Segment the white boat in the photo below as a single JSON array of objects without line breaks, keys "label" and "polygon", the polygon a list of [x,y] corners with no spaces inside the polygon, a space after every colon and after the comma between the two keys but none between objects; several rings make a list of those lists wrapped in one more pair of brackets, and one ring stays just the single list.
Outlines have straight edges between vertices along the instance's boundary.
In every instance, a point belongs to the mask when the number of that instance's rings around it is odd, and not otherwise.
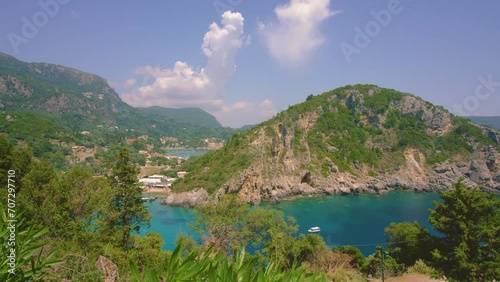
[{"label": "white boat", "polygon": [[320,228],[321,227],[312,227],[307,231],[310,233],[317,233],[321,231]]},{"label": "white boat", "polygon": [[157,197],[142,197],[142,199],[144,202],[149,201],[153,201],[157,199]]}]

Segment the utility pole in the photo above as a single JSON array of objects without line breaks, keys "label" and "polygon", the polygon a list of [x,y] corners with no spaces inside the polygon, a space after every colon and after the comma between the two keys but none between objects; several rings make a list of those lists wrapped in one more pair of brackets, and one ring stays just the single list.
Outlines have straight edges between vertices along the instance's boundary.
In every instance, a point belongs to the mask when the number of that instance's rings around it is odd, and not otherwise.
[{"label": "utility pole", "polygon": [[386,281],[385,280],[384,269],[385,265],[384,261],[385,255],[385,250],[384,252],[383,247],[379,246],[378,245],[377,250],[380,251],[381,257],[382,266],[381,264],[382,274],[382,282]]}]

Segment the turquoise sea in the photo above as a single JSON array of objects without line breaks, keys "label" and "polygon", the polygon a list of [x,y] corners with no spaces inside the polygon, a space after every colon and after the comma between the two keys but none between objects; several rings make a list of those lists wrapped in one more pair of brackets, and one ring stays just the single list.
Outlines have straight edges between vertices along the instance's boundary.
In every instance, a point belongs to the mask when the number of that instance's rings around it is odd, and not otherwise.
[{"label": "turquoise sea", "polygon": [[[347,196],[329,196],[309,198],[303,198],[282,202],[278,204],[267,206],[281,210],[288,216],[293,216],[299,225],[299,233],[306,234],[310,227],[317,226],[321,227],[321,235],[329,246],[352,245],[359,247],[364,254],[368,255],[374,252],[376,246],[385,243],[384,229],[392,222],[417,221],[431,231],[431,227],[428,221],[429,209],[434,207],[432,202],[440,199],[438,193],[419,193],[394,191],[384,196],[370,194]],[[194,235],[186,225],[194,218],[194,211],[190,209],[160,205],[158,200],[147,204],[149,210],[152,214],[151,227],[140,233],[144,235],[152,231],[160,233],[165,241],[164,250],[173,250],[175,246],[175,240],[178,234],[182,232],[190,235]]]}]

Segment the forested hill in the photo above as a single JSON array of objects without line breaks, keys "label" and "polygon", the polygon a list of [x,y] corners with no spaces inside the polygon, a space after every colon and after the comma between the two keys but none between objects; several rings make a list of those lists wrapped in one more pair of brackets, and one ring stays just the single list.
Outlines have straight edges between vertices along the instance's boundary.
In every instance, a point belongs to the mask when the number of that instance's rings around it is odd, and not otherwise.
[{"label": "forested hill", "polygon": [[129,114],[132,108],[121,100],[116,92],[108,86],[107,81],[101,77],[58,65],[42,63],[26,63],[4,54],[0,54],[0,93],[2,110],[27,110],[35,112],[48,113],[58,117],[69,126],[77,128],[87,126],[91,123],[107,125],[117,125],[121,118]]},{"label": "forested hill", "polygon": [[186,123],[196,126],[201,126],[213,128],[218,128],[222,127],[215,117],[198,108],[172,109],[157,107],[142,109],[136,109],[123,102],[115,91],[108,84],[106,80],[96,75],[87,73],[63,66],[44,63],[28,63],[20,61],[11,56],[0,53],[0,109],[5,110],[27,110],[35,112],[48,113],[58,117],[69,126],[78,129],[89,130],[92,125],[99,124],[109,126],[119,126],[139,130],[141,126],[150,126],[156,119],[160,123],[164,121]]},{"label": "forested hill", "polygon": [[174,109],[176,108],[165,108],[157,106],[146,108],[137,108],[137,110],[145,115],[154,115],[159,116],[166,119],[184,121],[190,123],[194,125],[204,126],[210,128],[218,128],[222,127],[222,126],[213,115],[212,115],[199,108],[193,107]]},{"label": "forested hill", "polygon": [[257,203],[263,200],[275,201],[299,195],[346,194],[369,192],[383,193],[390,189],[441,190],[450,188],[452,182],[464,176],[466,185],[471,186],[482,184],[489,189],[500,189],[499,132],[489,128],[475,125],[466,119],[454,116],[443,108],[432,104],[412,95],[373,85],[356,85],[339,88],[316,96],[310,95],[305,102],[294,105],[243,134],[235,135],[224,148],[207,154],[192,162],[189,175],[174,185],[174,189],[180,192],[204,187],[209,193],[236,193],[248,202]]},{"label": "forested hill", "polygon": [[222,127],[215,117],[199,108],[169,109],[160,107],[144,108],[134,108],[122,101],[117,93],[110,87],[105,79],[93,74],[58,65],[43,63],[27,63],[0,52],[0,110],[4,117],[9,116],[11,120],[4,118],[0,121],[0,132],[9,133],[8,130],[28,133],[27,135],[16,134],[16,140],[35,139],[39,137],[28,134],[30,130],[18,129],[15,123],[6,123],[15,120],[13,117],[18,116],[22,118],[28,114],[37,120],[48,119],[59,127],[64,128],[55,132],[43,132],[58,140],[56,132],[90,132],[88,139],[100,140],[104,143],[109,142],[109,135],[120,135],[122,139],[128,137],[132,138],[145,135],[158,139],[165,136],[177,138],[182,144],[194,146],[202,144],[204,138],[212,138],[227,139],[235,130]]}]

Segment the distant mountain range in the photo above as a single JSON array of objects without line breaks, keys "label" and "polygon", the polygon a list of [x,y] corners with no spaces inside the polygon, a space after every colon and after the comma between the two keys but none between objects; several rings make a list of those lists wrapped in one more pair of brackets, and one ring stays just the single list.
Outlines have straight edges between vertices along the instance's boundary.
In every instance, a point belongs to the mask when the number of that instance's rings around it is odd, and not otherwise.
[{"label": "distant mountain range", "polygon": [[[223,127],[215,117],[199,108],[189,108],[175,109],[158,107],[142,108],[134,108],[123,102],[115,91],[108,84],[106,80],[96,75],[58,65],[43,63],[26,63],[6,54],[0,52],[0,110],[6,115],[13,116],[17,113],[29,113],[32,119],[43,119],[49,120],[55,124],[72,132],[88,132],[102,136],[104,131],[118,132],[124,137],[134,137],[145,135],[156,138],[167,136],[177,138],[185,145],[195,145],[205,138],[213,138],[228,139],[236,130]],[[7,127],[5,119],[0,122],[0,132],[8,130],[15,131],[11,123]],[[29,135],[29,131],[22,130],[14,134],[23,140],[31,136],[20,136],[23,131]],[[40,120],[36,122],[46,123]]]},{"label": "distant mountain range", "polygon": [[467,116],[469,117],[464,117],[466,118],[477,124],[479,124],[487,126],[500,130],[500,116]]}]

